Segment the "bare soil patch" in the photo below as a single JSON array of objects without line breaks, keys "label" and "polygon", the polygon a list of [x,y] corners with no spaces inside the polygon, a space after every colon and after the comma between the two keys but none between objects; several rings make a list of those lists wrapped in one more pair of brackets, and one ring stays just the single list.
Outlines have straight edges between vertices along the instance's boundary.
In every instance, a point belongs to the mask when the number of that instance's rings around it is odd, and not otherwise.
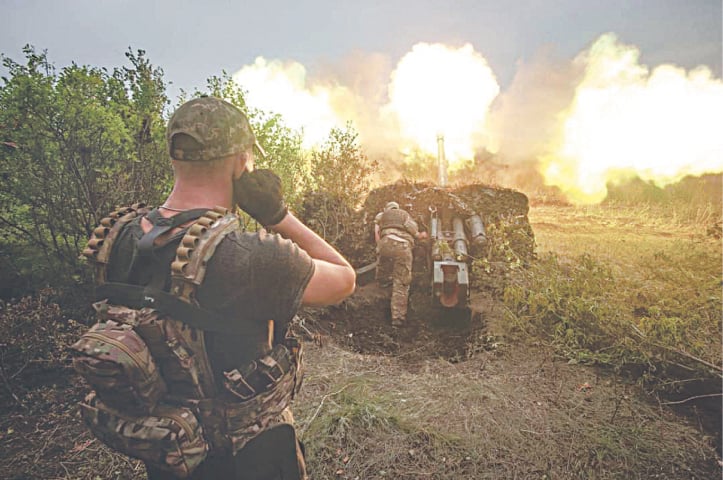
[{"label": "bare soil patch", "polygon": [[324,309],[308,310],[304,316],[306,325],[315,332],[356,353],[397,356],[410,363],[425,358],[442,358],[455,363],[469,358],[476,352],[486,349],[494,343],[494,336],[488,334],[487,326],[490,321],[497,322],[499,304],[487,293],[478,292],[472,295],[470,310],[460,310],[436,308],[432,305],[429,287],[411,291],[406,325],[402,327],[392,327],[390,319],[390,288],[381,288],[375,283],[359,287],[352,297],[339,306]]}]

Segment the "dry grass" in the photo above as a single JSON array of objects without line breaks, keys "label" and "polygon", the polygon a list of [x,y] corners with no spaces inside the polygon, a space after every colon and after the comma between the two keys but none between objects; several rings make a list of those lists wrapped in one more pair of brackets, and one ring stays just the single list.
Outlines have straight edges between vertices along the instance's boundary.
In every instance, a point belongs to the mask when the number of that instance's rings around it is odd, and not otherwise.
[{"label": "dry grass", "polygon": [[487,352],[459,365],[433,359],[411,364],[395,358],[353,354],[332,345],[311,351],[309,374],[296,416],[310,455],[309,462],[316,478],[380,479],[385,478],[481,479],[509,478],[707,478],[716,472],[716,455],[709,438],[671,414],[648,405],[638,397],[637,388],[613,377],[600,377],[594,370],[554,360],[545,350],[510,347],[504,352]]}]

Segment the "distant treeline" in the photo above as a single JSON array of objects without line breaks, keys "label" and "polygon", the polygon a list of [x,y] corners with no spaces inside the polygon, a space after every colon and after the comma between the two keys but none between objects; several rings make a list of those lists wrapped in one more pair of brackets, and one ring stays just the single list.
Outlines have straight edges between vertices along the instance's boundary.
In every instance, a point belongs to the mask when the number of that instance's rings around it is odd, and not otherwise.
[{"label": "distant treeline", "polygon": [[152,205],[158,203],[171,191],[172,175],[165,144],[165,127],[168,116],[175,106],[188,98],[206,94],[222,97],[246,111],[262,144],[268,153],[268,160],[257,162],[260,168],[271,167],[282,177],[289,203],[294,207],[299,206],[307,192],[323,190],[350,206],[366,191],[374,165],[362,154],[354,128],[332,129],[325,144],[310,153],[301,149],[302,134],[285,126],[280,116],[248,108],[244,100],[244,93],[225,72],[208,79],[206,90],[183,93],[173,106],[167,95],[162,69],[152,64],[143,50],[126,52],[127,64],[111,70],[74,64],[57,70],[46,54],[26,45],[22,63],[0,54],[0,59],[8,72],[0,86],[0,299],[18,296],[46,286],[65,286],[84,285],[89,279],[89,269],[78,256],[95,225],[115,207],[142,201]]},{"label": "distant treeline", "polygon": [[683,202],[695,205],[702,205],[712,203],[720,209],[723,196],[723,174],[707,174],[699,177],[687,176],[678,182],[664,187],[660,187],[651,182],[646,182],[637,177],[625,182],[617,184],[608,184],[608,192],[605,202],[646,203],[666,203]]}]

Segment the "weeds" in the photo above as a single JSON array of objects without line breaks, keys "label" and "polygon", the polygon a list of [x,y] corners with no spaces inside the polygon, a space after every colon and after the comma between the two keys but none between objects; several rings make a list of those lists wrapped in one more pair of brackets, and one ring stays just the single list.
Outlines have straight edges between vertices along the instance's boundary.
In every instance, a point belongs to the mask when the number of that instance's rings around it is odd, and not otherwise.
[{"label": "weeds", "polygon": [[[347,472],[353,472],[361,478],[383,478],[389,474],[396,478],[416,478],[420,475],[431,475],[435,478],[453,478],[440,475],[451,466],[451,452],[457,451],[460,459],[464,458],[458,439],[409,419],[399,405],[401,400],[390,390],[380,391],[378,381],[361,375],[327,398],[328,404],[321,414],[313,417],[305,432],[308,447],[314,454],[316,469],[315,474],[322,478],[339,477],[348,479]],[[450,464],[446,464],[449,456]]]},{"label": "weeds", "polygon": [[572,360],[605,363],[616,363],[623,354],[623,350],[616,348],[614,331],[622,327],[625,321],[615,296],[618,288],[616,281],[610,270],[598,263],[590,255],[582,255],[576,262],[564,265],[557,256],[551,254],[544,257],[523,275],[522,280],[505,288],[504,299],[511,315],[509,319],[523,330],[545,337],[568,357]]},{"label": "weeds", "polygon": [[[520,272],[504,291],[504,298],[509,322],[519,331],[542,337],[570,361],[601,364],[642,374],[644,379],[660,385],[690,377],[701,376],[713,379],[720,378],[721,286],[721,252],[718,246],[700,236],[684,238],[674,233],[659,238],[639,238],[639,232],[626,233],[624,229],[616,229],[614,234],[599,233],[594,248],[586,249],[579,243],[597,224],[604,225],[621,219],[619,211],[596,210],[592,223],[588,212],[585,221],[594,225],[586,230],[582,228],[561,239],[555,238],[557,252],[588,250],[592,252],[577,255],[546,253],[527,270]],[[637,223],[649,225],[658,219],[635,214]],[[577,226],[584,222],[580,217],[572,217]]]},{"label": "weeds", "polygon": [[487,227],[485,244],[480,255],[473,260],[471,268],[475,273],[474,278],[478,288],[490,290],[501,293],[504,289],[510,274],[527,265],[533,255],[535,241],[531,230],[525,227],[527,220],[523,222],[520,218],[513,216],[501,216],[494,222],[488,222]]}]

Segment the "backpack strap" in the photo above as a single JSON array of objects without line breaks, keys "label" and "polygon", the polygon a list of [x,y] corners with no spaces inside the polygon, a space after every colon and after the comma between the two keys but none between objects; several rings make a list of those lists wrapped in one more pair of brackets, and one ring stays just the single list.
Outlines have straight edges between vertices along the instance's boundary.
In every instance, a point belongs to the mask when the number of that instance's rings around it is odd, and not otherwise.
[{"label": "backpack strap", "polygon": [[[176,250],[176,257],[171,266],[171,287],[169,296],[175,299],[179,308],[178,320],[184,322],[180,306],[185,305],[187,311],[201,308],[197,300],[197,292],[204,280],[207,266],[217,247],[226,236],[240,227],[238,217],[222,207],[217,207],[206,212],[189,227]],[[218,392],[220,385],[216,385],[211,364],[205,346],[205,332],[214,327],[232,328],[222,333],[251,334],[248,330],[250,326],[241,322],[216,322],[212,316],[193,318],[201,321],[201,325],[187,324],[196,328],[188,328],[177,330],[196,355],[200,372],[199,379],[206,396],[211,396],[211,392]]]},{"label": "backpack strap", "polygon": [[110,213],[110,215],[102,219],[99,226],[94,229],[91,237],[82,253],[86,257],[95,263],[95,278],[96,284],[100,285],[105,283],[107,277],[106,272],[113,244],[124,226],[138,216],[142,216],[147,214],[149,210],[144,203],[136,203],[129,207],[122,207]]},{"label": "backpack strap", "polygon": [[[223,334],[250,334],[256,332],[243,324],[230,324],[216,313],[199,306],[196,296],[198,288],[203,282],[208,262],[213,255],[216,248],[227,234],[239,227],[238,218],[222,207],[217,207],[212,210],[194,209],[166,219],[171,222],[155,222],[153,229],[143,236],[139,242],[139,249],[151,250],[156,237],[194,218],[198,218],[188,229],[176,251],[176,256],[171,266],[172,272],[171,294],[152,286],[143,286],[125,283],[105,281],[105,275],[96,290],[96,300],[108,299],[108,303],[122,305],[135,309],[150,308],[155,309],[192,327]],[[110,232],[104,237],[95,233],[102,234],[99,227],[94,233],[94,237],[89,244],[100,245],[99,251],[91,250],[90,245],[86,250],[96,262],[102,263],[103,273],[109,257],[113,241],[122,227],[136,216],[134,211],[115,221]],[[152,210],[149,215],[153,216],[157,210]]]},{"label": "backpack strap", "polygon": [[106,282],[96,288],[96,301],[104,300],[113,305],[121,305],[134,309],[150,308],[158,311],[193,328],[223,334],[248,335],[256,333],[258,329],[252,329],[250,325],[238,322],[230,323],[223,317],[214,312],[184,301],[175,296],[161,290],[151,287],[146,287],[122,283]]},{"label": "backpack strap", "polygon": [[152,224],[152,229],[142,236],[137,245],[138,252],[141,257],[152,256],[155,241],[158,237],[177,227],[192,220],[202,217],[207,211],[206,209],[193,209],[184,211],[168,218],[161,215],[158,209],[153,209],[146,215],[146,219]]}]

